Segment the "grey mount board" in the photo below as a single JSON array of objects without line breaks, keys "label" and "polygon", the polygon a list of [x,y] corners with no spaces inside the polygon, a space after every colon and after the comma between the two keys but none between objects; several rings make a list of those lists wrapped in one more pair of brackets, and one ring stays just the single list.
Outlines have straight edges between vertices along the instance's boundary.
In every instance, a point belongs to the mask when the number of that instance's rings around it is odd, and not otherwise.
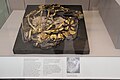
[{"label": "grey mount board", "polygon": [[[13,50],[14,54],[89,54],[90,51],[89,46],[87,34],[86,29],[84,18],[78,21],[79,25],[78,23],[78,29],[77,36],[73,41],[65,40],[58,45],[50,49],[42,49],[34,47],[33,46],[32,44],[28,43],[24,43],[22,39],[21,28],[22,27],[20,27],[16,40],[16,42],[15,42]],[[78,10],[82,12],[83,14],[82,7],[81,5],[61,5],[68,8],[69,8],[73,10]],[[26,11],[24,17],[31,11],[37,8],[38,5],[28,5],[26,9]],[[71,44],[73,45],[68,45]]]}]

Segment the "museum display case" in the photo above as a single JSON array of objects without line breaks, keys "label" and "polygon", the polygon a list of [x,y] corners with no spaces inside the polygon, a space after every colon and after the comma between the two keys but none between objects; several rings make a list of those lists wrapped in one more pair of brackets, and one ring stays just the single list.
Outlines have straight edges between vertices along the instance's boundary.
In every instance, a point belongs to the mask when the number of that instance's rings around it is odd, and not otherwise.
[{"label": "museum display case", "polygon": [[25,79],[120,79],[120,69],[119,71],[120,63],[119,65],[120,57],[120,4],[120,0],[0,0],[0,40],[0,78],[9,78],[14,79],[18,78]]}]

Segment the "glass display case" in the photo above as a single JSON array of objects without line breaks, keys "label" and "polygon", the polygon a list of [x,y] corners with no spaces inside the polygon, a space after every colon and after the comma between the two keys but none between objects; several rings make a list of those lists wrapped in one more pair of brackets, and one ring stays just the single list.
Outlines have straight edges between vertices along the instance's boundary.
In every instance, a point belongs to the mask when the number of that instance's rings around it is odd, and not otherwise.
[{"label": "glass display case", "polygon": [[120,22],[119,24],[120,18],[120,0],[0,0],[0,27],[1,25],[0,32],[0,73],[0,78],[4,78],[8,77],[13,78],[17,78],[50,79],[120,79],[120,69],[119,71],[120,63],[119,65],[120,57]]}]

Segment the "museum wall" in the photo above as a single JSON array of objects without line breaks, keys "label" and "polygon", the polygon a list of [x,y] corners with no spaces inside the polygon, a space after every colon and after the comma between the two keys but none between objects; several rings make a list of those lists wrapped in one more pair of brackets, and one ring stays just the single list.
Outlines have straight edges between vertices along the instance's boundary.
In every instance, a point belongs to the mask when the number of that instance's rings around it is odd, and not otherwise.
[{"label": "museum wall", "polygon": [[116,48],[120,49],[120,16],[119,18],[120,14],[120,5],[114,0],[100,0],[100,4],[99,9],[100,14],[106,27],[113,42]]},{"label": "museum wall", "polygon": [[45,0],[46,4],[50,4],[55,3],[56,5],[56,3],[64,5],[82,5],[84,10],[88,10],[89,2],[89,0],[46,0],[46,2]]},{"label": "museum wall", "polygon": [[99,0],[8,0],[9,4],[9,5],[11,12],[14,10],[24,10],[27,5],[32,5],[45,4],[50,4],[55,3],[61,4],[65,5],[63,4],[70,5],[82,5],[84,10],[96,10],[97,9]]},{"label": "museum wall", "polygon": [[90,3],[89,10],[98,10],[98,6],[101,4],[99,4],[100,0],[90,0]]},{"label": "museum wall", "polygon": [[24,0],[8,0],[9,7],[10,13],[14,10],[23,10],[25,8],[24,4]]}]

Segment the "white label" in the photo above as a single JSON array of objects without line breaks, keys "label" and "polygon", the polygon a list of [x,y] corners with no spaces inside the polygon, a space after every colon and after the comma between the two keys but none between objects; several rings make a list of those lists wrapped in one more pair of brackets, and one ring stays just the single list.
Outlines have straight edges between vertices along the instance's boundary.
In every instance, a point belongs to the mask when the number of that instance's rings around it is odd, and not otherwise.
[{"label": "white label", "polygon": [[77,77],[80,73],[80,61],[79,57],[66,57],[68,58],[64,57],[41,57],[37,58],[34,57],[30,58],[25,58],[24,61],[23,76],[26,77]]}]

